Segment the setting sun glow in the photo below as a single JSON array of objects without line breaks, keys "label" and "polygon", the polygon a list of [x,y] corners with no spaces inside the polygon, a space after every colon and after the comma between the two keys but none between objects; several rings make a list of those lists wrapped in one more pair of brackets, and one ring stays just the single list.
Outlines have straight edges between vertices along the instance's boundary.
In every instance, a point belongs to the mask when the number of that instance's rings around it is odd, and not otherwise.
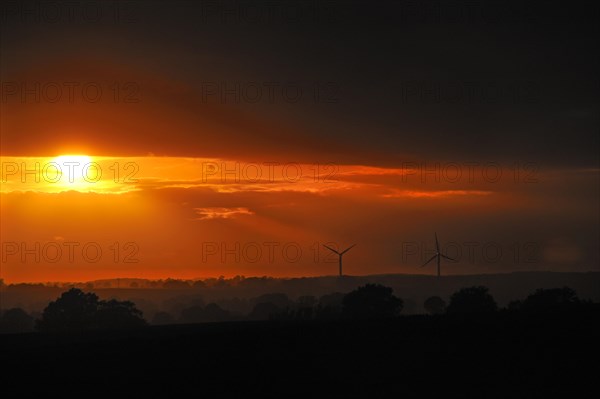
[{"label": "setting sun glow", "polygon": [[[101,178],[101,170],[97,163],[93,162],[91,157],[84,155],[62,155],[53,159],[46,167],[48,169],[53,169],[54,175],[58,185],[68,189],[84,189],[96,182]],[[53,172],[48,172],[45,177],[47,178]]]}]

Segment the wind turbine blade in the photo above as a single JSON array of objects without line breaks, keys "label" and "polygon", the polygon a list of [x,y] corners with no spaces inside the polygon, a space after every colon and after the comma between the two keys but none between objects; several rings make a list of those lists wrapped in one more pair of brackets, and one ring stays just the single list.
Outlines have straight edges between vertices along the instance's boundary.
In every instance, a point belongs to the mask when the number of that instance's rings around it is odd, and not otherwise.
[{"label": "wind turbine blade", "polygon": [[437,257],[437,254],[432,257],[426,262],[421,266],[419,267],[423,267],[426,266],[426,265]]},{"label": "wind turbine blade", "polygon": [[439,255],[443,257],[446,259],[453,261],[457,261],[458,260],[449,257],[442,254]]},{"label": "wind turbine blade", "polygon": [[438,239],[437,234],[438,233],[433,233],[435,234],[436,248],[438,253],[440,252]]},{"label": "wind turbine blade", "polygon": [[357,244],[353,244],[353,245],[349,247],[342,252],[341,253],[340,255],[342,255],[347,252],[355,246]]},{"label": "wind turbine blade", "polygon": [[339,255],[342,255],[339,252],[332,248],[328,246],[323,244],[324,247],[335,253]]}]

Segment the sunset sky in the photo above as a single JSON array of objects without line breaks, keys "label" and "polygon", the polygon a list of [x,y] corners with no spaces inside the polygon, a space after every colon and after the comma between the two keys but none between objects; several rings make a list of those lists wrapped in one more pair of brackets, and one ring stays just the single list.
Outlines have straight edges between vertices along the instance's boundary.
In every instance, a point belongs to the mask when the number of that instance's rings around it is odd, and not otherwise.
[{"label": "sunset sky", "polygon": [[535,270],[566,271],[600,270],[600,193],[598,88],[599,54],[587,51],[594,31],[593,17],[577,14],[578,24],[554,25],[558,7],[534,12],[523,6],[501,11],[522,16],[510,23],[489,16],[483,4],[453,16],[434,8],[408,9],[402,2],[369,9],[357,2],[305,1],[291,8],[261,1],[249,11],[241,2],[174,2],[91,3],[95,9],[85,11],[80,3],[58,2],[55,10],[2,5],[0,120],[1,278],[9,282],[77,281],[123,277],[156,278],[193,278],[227,276],[312,276],[337,274],[337,260],[321,245],[356,246],[344,258],[344,273],[355,275],[390,273],[435,273],[433,266],[418,267],[433,254],[436,231],[443,251],[458,261],[443,264],[443,274],[470,274]]}]

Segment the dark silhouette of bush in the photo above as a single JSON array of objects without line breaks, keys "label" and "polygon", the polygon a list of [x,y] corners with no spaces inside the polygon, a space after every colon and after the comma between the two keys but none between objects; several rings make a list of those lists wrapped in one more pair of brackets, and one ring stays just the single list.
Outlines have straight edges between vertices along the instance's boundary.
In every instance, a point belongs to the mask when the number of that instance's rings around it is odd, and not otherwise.
[{"label": "dark silhouette of bush", "polygon": [[36,327],[39,331],[49,332],[64,331],[78,331],[94,329],[124,329],[144,326],[146,322],[142,317],[142,312],[138,310],[132,302],[127,301],[121,302],[116,300],[102,301],[94,293],[85,293],[75,287],[63,293],[56,301],[51,302],[44,310],[41,320],[38,320]]},{"label": "dark silhouette of bush", "polygon": [[473,287],[463,288],[451,296],[449,305],[447,308],[447,314],[462,314],[485,313],[493,312],[497,310],[497,305],[493,297],[488,292],[488,288],[481,286],[475,286]]},{"label": "dark silhouette of bush", "polygon": [[13,308],[6,311],[1,315],[0,320],[0,333],[14,333],[29,332],[33,331],[34,323],[33,317],[26,313],[23,309],[19,308]]},{"label": "dark silhouette of bush", "polygon": [[581,304],[581,302],[573,289],[566,287],[561,288],[547,289],[539,289],[525,299],[521,304],[520,309],[526,311],[551,311],[567,309]]},{"label": "dark silhouette of bush", "polygon": [[425,300],[424,305],[425,310],[430,314],[435,315],[444,313],[446,309],[446,303],[441,297],[437,296],[432,296]]},{"label": "dark silhouette of bush", "polygon": [[398,315],[402,309],[403,305],[403,301],[392,294],[394,289],[377,284],[367,284],[364,286],[360,287],[346,295],[343,300],[343,314],[347,317],[364,319],[367,318],[385,318],[394,317]]}]

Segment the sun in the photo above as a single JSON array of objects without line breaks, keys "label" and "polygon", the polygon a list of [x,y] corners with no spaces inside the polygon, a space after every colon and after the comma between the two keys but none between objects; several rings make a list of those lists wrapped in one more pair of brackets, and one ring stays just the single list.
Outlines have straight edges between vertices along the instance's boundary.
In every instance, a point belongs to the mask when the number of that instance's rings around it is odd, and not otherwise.
[{"label": "sun", "polygon": [[18,157],[0,157],[0,193],[16,191],[31,191],[51,193],[59,193],[73,191],[88,193],[104,193],[119,194],[138,190],[136,174],[139,170],[140,158],[128,157],[122,158],[97,155],[93,156],[75,153],[56,156]]},{"label": "sun", "polygon": [[54,170],[54,177],[55,183],[65,188],[72,189],[78,189],[85,188],[95,183],[100,177],[101,172],[97,163],[93,162],[92,157],[85,155],[62,155],[52,159],[48,166],[48,170]]}]

